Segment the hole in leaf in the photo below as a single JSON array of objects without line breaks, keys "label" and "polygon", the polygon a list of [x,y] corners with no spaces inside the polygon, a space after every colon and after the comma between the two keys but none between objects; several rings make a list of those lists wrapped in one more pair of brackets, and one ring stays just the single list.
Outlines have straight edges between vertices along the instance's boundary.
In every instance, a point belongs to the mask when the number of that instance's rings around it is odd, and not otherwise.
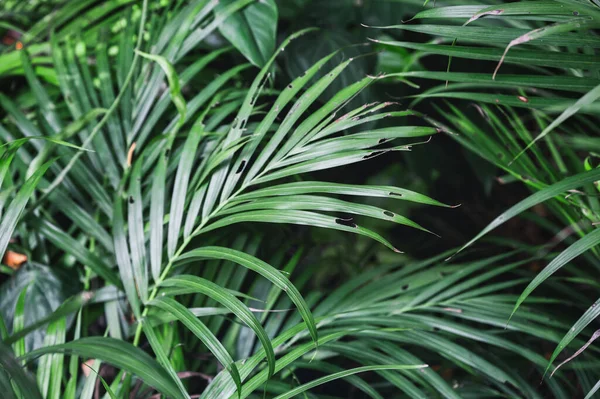
[{"label": "hole in leaf", "polygon": [[368,159],[373,158],[379,155],[380,155],[386,151],[375,151],[371,153],[364,156],[363,155],[363,159]]},{"label": "hole in leaf", "polygon": [[131,195],[129,198],[129,203],[132,204],[135,202],[133,197]]},{"label": "hole in leaf", "polygon": [[292,89],[293,87],[292,83],[291,85],[290,83],[288,86],[289,89]]},{"label": "hole in leaf", "polygon": [[384,214],[389,217],[393,217],[395,216],[394,213],[393,213],[389,211],[384,211]]},{"label": "hole in leaf", "polygon": [[402,197],[404,195],[399,193],[390,192],[389,195],[392,196]]},{"label": "hole in leaf", "polygon": [[409,287],[409,285],[407,284],[403,286],[402,285],[402,290],[407,290]]},{"label": "hole in leaf", "polygon": [[243,160],[240,164],[237,171],[236,170],[236,174],[240,174],[243,171],[246,164],[246,160]]},{"label": "hole in leaf", "polygon": [[388,141],[390,139],[382,138],[384,139],[380,139],[378,142],[378,144],[382,144]]},{"label": "hole in leaf", "polygon": [[336,218],[335,221],[337,224],[349,227],[356,228],[357,226],[356,224],[352,222],[353,218],[347,219]]}]

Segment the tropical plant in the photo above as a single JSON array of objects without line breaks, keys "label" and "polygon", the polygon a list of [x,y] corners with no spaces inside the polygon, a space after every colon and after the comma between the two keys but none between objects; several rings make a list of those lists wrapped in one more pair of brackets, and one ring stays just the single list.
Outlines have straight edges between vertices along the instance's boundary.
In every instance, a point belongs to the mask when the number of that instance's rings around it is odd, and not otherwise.
[{"label": "tropical plant", "polygon": [[[441,206],[437,201],[408,190],[386,186],[362,186],[310,180],[288,181],[299,175],[367,160],[387,152],[409,150],[408,144],[396,144],[396,140],[436,135],[436,128],[406,125],[360,132],[361,125],[384,118],[411,116],[413,112],[392,110],[393,103],[370,104],[343,111],[349,101],[378,78],[367,76],[345,88],[323,103],[317,102],[323,92],[353,60],[346,60],[317,80],[313,77],[336,53],[329,54],[281,90],[268,87],[275,59],[294,38],[311,32],[304,29],[284,40],[277,50],[239,33],[241,28],[274,41],[273,32],[247,24],[248,15],[258,14],[273,23],[272,3],[254,4],[248,0],[228,2],[202,1],[178,5],[105,3],[115,15],[107,16],[104,4],[96,4],[73,20],[84,8],[60,8],[49,42],[33,44],[45,35],[32,28],[5,58],[9,64],[6,74],[24,73],[32,98],[14,100],[2,94],[0,102],[8,117],[0,132],[9,147],[3,147],[2,170],[7,179],[4,202],[10,202],[2,217],[2,253],[16,234],[22,241],[15,246],[33,259],[72,270],[72,284],[82,290],[33,320],[26,308],[34,291],[33,281],[13,285],[39,268],[16,273],[2,298],[10,298],[3,325],[3,386],[12,396],[39,397],[73,396],[81,389],[81,396],[90,397],[100,360],[118,367],[121,373],[106,390],[111,395],[141,394],[148,387],[168,397],[190,397],[179,373],[188,371],[176,325],[153,320],[180,320],[194,347],[204,346],[226,370],[239,396],[247,396],[280,369],[296,351],[276,361],[275,347],[308,333],[313,341],[300,347],[306,353],[345,335],[340,333],[320,337],[312,311],[298,290],[281,271],[255,257],[258,243],[228,226],[250,222],[306,225],[350,232],[369,237],[398,252],[392,244],[378,234],[342,216],[329,216],[330,212],[378,218],[424,230],[421,226],[388,210],[339,199],[335,195],[391,198]],[[243,282],[261,283],[247,275],[250,270],[273,284],[265,312],[269,312],[281,289],[295,306],[303,322],[285,334],[281,342],[270,336],[243,300]],[[253,63],[262,67],[249,86],[240,77],[251,65],[239,64],[207,82],[206,67],[228,53],[228,48],[209,51],[190,60],[186,57],[217,27]],[[204,301],[213,307],[208,314],[233,314],[236,318],[224,337],[217,336],[222,317],[207,327],[188,306]],[[103,302],[107,337],[88,336],[86,321],[89,306]],[[258,348],[250,341],[239,351],[245,358],[254,355],[258,362],[236,363],[230,353],[247,338],[250,330],[258,337]],[[77,366],[79,357],[96,359],[89,382],[82,386]],[[41,357],[37,365],[38,391],[18,364]],[[54,75],[35,69],[32,57],[49,51]],[[413,364],[378,365],[375,369],[412,369],[424,366]],[[97,18],[98,25],[84,30],[78,21]],[[214,381],[204,395],[222,398]],[[144,341],[150,345],[154,359],[137,347]],[[81,143],[78,153],[67,147],[67,141]],[[64,355],[70,355],[68,373],[63,374]],[[11,357],[10,344],[19,360]],[[75,327],[70,314],[76,312]]]},{"label": "tropical plant", "polygon": [[[403,81],[414,79],[438,80],[446,83],[417,94],[413,106],[426,99],[443,98],[445,106],[436,108],[444,122],[431,122],[445,128],[459,143],[507,174],[497,179],[503,184],[521,182],[534,193],[499,215],[461,250],[516,216],[537,206],[539,211],[526,214],[528,219],[554,236],[538,254],[545,260],[550,251],[564,243],[569,244],[565,249],[549,258],[546,266],[528,285],[517,300],[509,318],[518,313],[520,307],[533,291],[562,269],[566,269],[566,278],[574,283],[594,286],[594,271],[600,266],[598,248],[600,234],[594,226],[598,223],[597,182],[600,178],[600,172],[597,168],[595,139],[589,128],[597,123],[600,86],[597,75],[600,64],[596,54],[600,41],[595,31],[599,26],[600,11],[597,2],[572,0],[560,1],[540,1],[522,2],[460,2],[419,12],[406,24],[386,27],[433,36],[433,40],[426,43],[387,40],[374,40],[392,51],[396,48],[416,50],[418,54],[430,54],[447,57],[446,71],[403,71],[391,74]],[[554,351],[546,368],[547,373],[553,362],[598,315],[594,300],[591,306],[567,332]],[[458,105],[457,100],[473,101],[476,105],[468,111]],[[577,267],[568,264],[582,254],[581,266]],[[596,383],[587,396],[593,395],[600,387]],[[586,347],[598,337],[593,333]],[[554,219],[544,220],[545,214],[551,214]],[[475,68],[473,59],[482,63]],[[469,65],[461,60],[471,60]]]},{"label": "tropical plant", "polygon": [[[598,4],[593,0],[534,0],[525,2],[388,0],[324,2],[309,0],[224,0],[164,1],[104,0],[24,2],[6,0],[0,9],[0,78],[5,85],[0,92],[0,252],[3,256],[0,292],[0,389],[7,398],[363,397],[528,398],[591,396],[600,388],[593,342],[600,334],[580,337],[598,316],[597,300],[574,325],[572,315],[588,307],[597,296],[598,213],[595,123],[598,116],[597,35]],[[399,253],[397,247],[412,252],[394,225],[441,242],[406,212],[417,206],[451,208],[427,195],[434,189],[398,176],[424,167],[401,164],[399,154],[436,136],[424,149],[445,144],[445,134],[495,167],[491,170],[469,157],[478,179],[470,185],[520,182],[534,193],[501,215],[462,248],[437,252],[420,261]],[[533,245],[520,237],[488,238],[488,251],[462,250],[518,215],[544,233]],[[560,371],[549,378],[551,367],[568,347],[581,348],[560,364]],[[398,103],[406,93],[413,101],[407,111]],[[368,35],[376,47],[355,46]],[[391,25],[381,32],[360,25]],[[383,169],[375,177],[364,165]],[[434,39],[422,44],[423,33]]]}]

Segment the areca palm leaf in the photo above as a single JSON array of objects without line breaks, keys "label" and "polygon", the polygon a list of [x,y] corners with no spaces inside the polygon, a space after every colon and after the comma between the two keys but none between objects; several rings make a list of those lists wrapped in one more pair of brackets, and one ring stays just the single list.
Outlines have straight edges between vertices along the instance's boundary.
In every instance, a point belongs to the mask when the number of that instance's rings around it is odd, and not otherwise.
[{"label": "areca palm leaf", "polygon": [[[218,321],[204,329],[177,306],[166,310],[201,338],[234,379],[238,394],[243,396],[287,364],[296,360],[297,355],[277,360],[269,337],[260,322],[239,298],[246,269],[261,275],[295,305],[311,340],[299,354],[341,336],[337,333],[320,336],[308,302],[283,273],[249,253],[221,246],[229,243],[220,231],[233,224],[253,222],[306,225],[350,232],[367,236],[398,252],[394,245],[377,233],[354,223],[346,214],[374,217],[418,228],[424,228],[390,210],[337,199],[337,195],[386,197],[439,206],[446,206],[424,195],[396,187],[339,185],[318,181],[288,182],[306,174],[365,161],[382,154],[409,150],[410,143],[399,141],[437,135],[438,129],[407,125],[402,118],[414,113],[395,109],[392,103],[368,104],[352,110],[345,106],[378,77],[365,77],[323,102],[322,94],[353,60],[346,60],[317,79],[317,74],[335,54],[325,57],[281,90],[269,87],[276,58],[291,41],[311,30],[300,31],[284,41],[248,87],[232,89],[230,84],[250,67],[239,64],[214,79],[205,73],[208,65],[228,53],[228,49],[217,49],[188,64],[186,57],[230,15],[250,4],[252,0],[235,0],[215,13],[216,1],[199,0],[186,4],[179,2],[160,19],[161,5],[125,2],[112,4],[131,17],[132,23],[109,29],[115,22],[99,4],[89,0],[85,16],[103,21],[90,30],[78,25],[71,11],[59,11],[54,32],[48,37],[35,29],[23,38],[24,48],[5,55],[18,55],[19,63],[2,72],[6,76],[22,69],[36,101],[29,105],[3,96],[0,100],[8,116],[0,133],[4,141],[41,136],[53,139],[16,153],[13,180],[32,162],[41,163],[56,155],[21,223],[39,236],[32,249],[52,258],[59,252],[70,257],[72,263],[83,265],[81,277],[85,285],[116,286],[117,297],[107,299],[106,312],[111,338],[84,338],[58,345],[48,345],[26,355],[27,360],[50,352],[97,358],[140,377],[140,383],[171,397],[187,397],[186,387],[177,373],[185,364],[184,358],[168,359],[169,349],[178,354],[173,328],[146,321],[163,293],[191,293],[224,305],[234,316],[252,328],[267,355],[269,367],[241,373],[229,354],[231,345],[219,345],[209,332],[218,330]],[[182,276],[174,266],[199,260],[229,264],[230,276]],[[50,53],[57,80],[47,83],[35,68],[37,45]],[[143,333],[157,358],[146,371],[126,354],[138,353]],[[402,127],[378,131],[360,130],[365,123],[384,118],[399,118]],[[116,380],[110,389],[126,394],[130,388],[130,373],[120,385]],[[55,142],[66,140],[89,151],[72,152]],[[210,83],[197,85],[195,78],[209,76]],[[132,345],[115,338],[132,334]],[[132,315],[119,309],[124,297]],[[133,318],[136,322],[130,330],[126,319]],[[245,378],[254,371],[258,374],[250,381]],[[235,339],[235,330],[223,340]],[[53,378],[52,392],[60,388]]]},{"label": "areca palm leaf", "polygon": [[[442,256],[422,262],[394,264],[372,268],[334,291],[324,293],[313,300],[317,303],[314,312],[321,336],[319,348],[315,349],[303,324],[290,308],[290,299],[281,295],[273,307],[283,312],[267,312],[265,325],[279,356],[275,369],[289,365],[289,372],[278,375],[275,380],[287,385],[288,390],[297,384],[294,375],[302,375],[303,368],[318,369],[321,363],[336,364],[348,359],[365,366],[380,364],[429,364],[429,368],[417,371],[405,370],[378,370],[376,379],[367,393],[370,397],[386,397],[399,390],[409,397],[435,396],[450,397],[469,397],[468,375],[477,375],[484,383],[477,389],[481,393],[485,386],[509,396],[545,397],[536,384],[531,385],[514,371],[514,361],[509,366],[498,360],[511,352],[520,362],[533,364],[537,377],[542,378],[547,361],[539,351],[545,346],[539,342],[557,343],[561,337],[561,330],[569,325],[543,312],[543,298],[538,297],[520,313],[504,334],[494,334],[495,328],[504,328],[506,318],[516,297],[510,293],[511,287],[525,285],[526,279],[520,278],[518,270],[530,261],[514,261],[514,253],[457,265],[444,264]],[[227,372],[221,372],[204,393],[203,398],[229,397],[235,394],[235,385]],[[259,351],[238,367],[243,380],[265,357],[265,351]],[[249,395],[267,382],[267,370],[257,374],[244,385],[242,396]],[[567,382],[563,379],[556,383],[552,381],[544,386],[553,397],[566,397],[560,385]],[[299,281],[319,265],[307,266],[293,273]],[[240,332],[237,338],[239,344],[247,345],[247,335]],[[490,283],[501,275],[506,283]],[[593,375],[593,369],[586,369],[581,376]],[[360,381],[348,380],[349,384],[361,387]],[[293,358],[304,359],[304,362],[289,363]],[[260,298],[267,298],[268,290],[263,290]],[[484,286],[485,290],[471,290],[476,286]],[[329,374],[331,367],[327,366],[322,371]],[[449,382],[448,370],[454,370]]]},{"label": "areca palm leaf", "polygon": [[[548,284],[556,272],[566,273],[572,281],[585,281],[594,279],[587,271],[599,268],[595,225],[598,219],[598,204],[592,147],[574,144],[592,140],[589,127],[598,122],[598,92],[597,71],[600,64],[596,54],[599,43],[596,31],[599,14],[598,3],[583,1],[541,1],[502,4],[462,2],[458,5],[425,10],[415,15],[411,22],[394,28],[421,33],[436,39],[432,43],[410,43],[387,40],[381,44],[389,48],[400,46],[426,54],[434,54],[456,59],[491,61],[483,64],[483,73],[462,72],[456,62],[448,61],[448,71],[398,72],[397,77],[446,81],[446,86],[440,86],[418,94],[415,104],[427,99],[443,98],[475,101],[474,112],[467,112],[448,102],[438,109],[443,121],[437,126],[459,134],[451,136],[466,147],[506,173],[497,180],[504,184],[520,180],[534,193],[497,217],[478,235],[466,244],[465,248],[511,218],[521,214],[533,220],[554,236],[542,253],[547,253],[563,243],[567,244],[554,259],[548,258],[547,265],[517,299],[510,314],[516,314],[530,293],[543,283]],[[564,328],[565,337],[552,356],[548,369],[573,336],[590,323],[596,312],[588,311],[572,329]],[[523,213],[544,201],[544,205],[562,224],[544,221],[533,213]],[[579,256],[577,261],[589,267],[575,267],[569,264]]]},{"label": "areca palm leaf", "polygon": [[[305,172],[343,165],[368,159],[373,151],[365,151],[349,147],[342,147],[340,154],[331,155],[323,159],[293,163],[297,168],[286,167],[272,173],[267,162],[271,159],[269,153],[290,135],[289,140],[300,142],[311,130],[316,137],[333,123],[343,122],[338,119],[321,126],[321,130],[315,130],[318,124],[359,91],[364,84],[357,85],[325,105],[313,115],[318,115],[292,130],[301,113],[313,102],[341,68],[337,67],[333,72],[317,82],[302,95],[291,108],[284,120],[270,137],[266,135],[270,127],[261,128],[261,121],[256,128],[260,133],[255,133],[239,145],[234,144],[245,138],[245,130],[261,84],[268,69],[264,68],[247,95],[233,124],[229,130],[195,167],[199,155],[193,154],[204,138],[202,119],[196,121],[184,147],[176,171],[167,180],[174,179],[166,240],[168,244],[166,263],[155,284],[172,286],[175,280],[169,278],[172,266],[180,260],[192,260],[196,258],[212,258],[233,260],[261,274],[286,292],[297,305],[315,344],[320,341],[308,307],[300,295],[281,273],[255,258],[223,249],[204,247],[190,250],[189,245],[207,233],[235,223],[256,221],[261,222],[303,224],[349,231],[372,237],[393,249],[392,245],[380,236],[347,220],[294,208],[287,212],[281,210],[274,212],[267,202],[258,210],[229,208],[227,213],[220,213],[232,200],[255,185]],[[203,287],[210,283],[197,281],[195,285],[188,285],[185,291],[175,291],[181,293],[201,292],[217,300],[225,300],[226,296],[215,296],[216,285],[207,292]],[[287,103],[280,99],[291,98],[284,90],[266,117],[276,116]],[[286,90],[300,90],[318,68],[314,69],[291,84]],[[192,226],[189,234],[179,243],[182,235],[182,217],[188,205],[193,208],[187,212],[185,225]],[[272,350],[268,350],[269,376],[278,370]],[[409,192],[409,198],[416,201],[443,205],[425,197]],[[224,302],[229,309],[244,319],[241,305],[234,306],[229,302]],[[261,151],[252,164],[252,152],[246,151],[244,146],[253,146]],[[142,199],[129,192],[129,205],[142,204]],[[244,178],[246,170],[254,176],[236,186],[237,174]],[[392,196],[397,195],[398,188],[375,188],[388,191],[385,195]],[[269,348],[263,332],[254,326],[265,348]],[[142,293],[147,280],[136,280],[137,289]],[[356,122],[371,109],[362,107],[358,112]],[[267,143],[265,147],[255,145],[263,136]],[[152,299],[160,291],[155,287],[148,299]],[[151,225],[162,230],[161,219]],[[345,208],[334,206],[329,210],[343,212]],[[288,193],[281,187],[278,196],[284,196]],[[120,267],[126,269],[132,266],[125,261]],[[138,177],[135,172],[131,174],[132,184]],[[195,168],[198,179],[189,176]],[[261,163],[267,164],[264,169],[254,166]],[[300,204],[300,209],[316,210]],[[167,146],[160,157],[167,157]],[[239,148],[241,153],[236,160],[235,153]],[[195,181],[195,187],[188,186],[191,181]],[[356,146],[363,146],[362,141],[357,141]],[[380,141],[375,141],[371,145],[377,146]],[[385,215],[386,210],[380,209],[380,213]],[[130,288],[130,297],[135,292]],[[436,133],[434,129],[425,133]],[[162,205],[154,202],[153,207]],[[335,190],[325,192],[335,194]],[[143,235],[135,238],[143,240]],[[253,166],[245,168],[248,163]]]},{"label": "areca palm leaf", "polygon": [[[600,11],[597,6],[589,2],[573,0],[558,1],[538,0],[525,4],[518,2],[506,4],[474,5],[465,4],[422,11],[414,16],[413,20],[424,23],[385,27],[422,33],[444,40],[446,44],[416,44],[404,42],[382,41],[383,46],[398,46],[457,59],[496,61],[496,69],[490,74],[455,72],[449,60],[447,72],[410,72],[397,74],[403,78],[411,77],[464,83],[460,91],[448,89],[429,95],[435,97],[458,98],[474,100],[479,102],[537,109],[560,115],[526,146],[527,150],[536,141],[541,139],[570,117],[579,112],[598,114],[594,104],[599,96],[599,91],[596,73],[600,62],[594,53],[600,42],[594,30],[599,25]],[[467,90],[487,87],[497,88],[497,94],[487,95],[481,92]],[[502,64],[513,64],[516,74],[512,72],[506,76],[502,73]]]},{"label": "areca palm leaf", "polygon": [[[511,163],[508,162],[519,152],[518,140],[525,141],[532,138],[522,124],[517,123],[514,111],[510,110],[500,112],[482,104],[480,109],[483,117],[488,120],[490,131],[495,132],[495,137],[487,134],[481,127],[477,127],[470,121],[475,118],[468,118],[454,107],[451,112],[441,111],[442,115],[455,126],[460,126],[465,135],[455,138],[467,148],[477,151],[480,155],[506,172],[501,178],[501,182],[519,181],[527,185],[534,193],[499,216],[477,236],[465,246],[469,245],[512,217],[523,215],[537,222],[554,237],[542,253],[552,252],[557,245],[567,244],[566,248],[553,259],[548,259],[547,266],[529,285],[517,300],[511,314],[517,314],[519,307],[533,291],[544,282],[548,283],[552,275],[558,272],[566,273],[576,281],[592,281],[593,277],[588,271],[599,268],[595,225],[597,218],[597,199],[594,195],[598,169],[592,169],[587,162],[582,162],[576,154],[576,149],[568,144],[570,136],[576,137],[581,133],[567,130],[564,135],[545,138],[553,157],[552,161],[544,157],[541,149],[533,147],[531,153],[525,153]],[[544,223],[530,211],[532,206],[543,203],[553,213],[562,224]],[[555,351],[551,362],[555,361],[557,354],[564,350],[574,333],[579,334],[583,329],[578,324],[570,328],[565,328],[562,343]],[[543,116],[532,116],[542,130],[549,119]],[[568,267],[575,257],[580,257],[577,262],[586,265],[590,268]],[[582,316],[584,326],[588,325],[595,312]],[[510,131],[506,126],[506,121],[513,121],[514,130]],[[565,179],[563,171],[579,172]],[[547,370],[552,366],[549,362]]]}]

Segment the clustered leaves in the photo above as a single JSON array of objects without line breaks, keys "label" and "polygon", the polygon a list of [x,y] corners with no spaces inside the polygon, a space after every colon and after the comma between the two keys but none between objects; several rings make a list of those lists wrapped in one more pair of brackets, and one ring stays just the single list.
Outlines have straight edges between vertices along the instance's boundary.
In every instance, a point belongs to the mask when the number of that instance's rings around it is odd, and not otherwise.
[{"label": "clustered leaves", "polygon": [[[394,397],[568,397],[582,387],[591,396],[600,386],[594,364],[568,363],[540,389],[538,385],[567,346],[596,351],[580,334],[595,320],[598,311],[594,305],[573,325],[549,311],[549,306],[579,304],[587,297],[571,289],[571,284],[594,284],[593,271],[598,265],[598,169],[593,166],[594,152],[582,163],[580,153],[598,114],[597,3],[577,0],[540,0],[502,4],[429,5],[404,24],[386,27],[382,32],[411,31],[433,38],[426,43],[376,36],[375,45],[389,52],[412,50],[416,59],[428,55],[495,62],[489,72],[457,72],[449,60],[444,71],[414,70],[399,64],[395,73],[362,76],[337,88],[357,59],[345,57],[340,49],[326,55],[282,86],[279,60],[297,39],[317,34],[312,28],[298,30],[283,39],[277,37],[278,3],[274,0],[207,0],[167,2],[86,0],[77,5],[5,3],[6,13],[20,15],[1,27],[22,35],[0,55],[0,78],[23,77],[18,86],[0,94],[0,188],[0,255],[9,249],[25,253],[30,261],[15,272],[6,266],[7,281],[0,288],[0,388],[7,398],[111,397],[152,398],[293,397],[335,380],[371,398]],[[444,132],[507,174],[501,179],[524,182],[534,193],[505,212],[462,248],[421,261],[394,260],[367,267],[325,293],[310,283],[316,270],[339,267],[311,248],[308,256],[285,225],[321,228],[370,240],[389,253],[400,253],[398,242],[362,222],[370,217],[430,233],[425,227],[389,208],[366,203],[375,198],[442,207],[450,206],[406,188],[328,181],[322,171],[339,170],[386,154],[391,158]],[[546,201],[556,221],[534,220],[556,236],[566,223],[573,231],[550,247],[536,248],[514,242],[498,256],[457,254],[499,226]],[[417,79],[447,82],[417,94],[409,110],[394,101],[358,103],[367,89],[397,81],[414,86]],[[523,266],[547,260],[545,268],[531,281]],[[534,296],[535,289],[548,283],[561,297]],[[478,117],[466,112],[460,100],[475,101]],[[420,114],[418,106],[434,103],[435,115]],[[566,266],[579,256],[587,269]],[[571,273],[565,279],[552,278],[563,267]],[[549,362],[540,350],[555,346]],[[563,239],[568,245],[557,254],[551,252]],[[45,294],[47,306],[34,306]],[[505,75],[506,64],[515,70]]]}]

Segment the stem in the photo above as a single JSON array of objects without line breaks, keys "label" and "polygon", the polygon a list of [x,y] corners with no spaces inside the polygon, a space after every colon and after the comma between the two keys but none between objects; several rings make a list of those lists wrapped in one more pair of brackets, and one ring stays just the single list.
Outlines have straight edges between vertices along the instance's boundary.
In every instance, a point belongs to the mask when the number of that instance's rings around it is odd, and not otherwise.
[{"label": "stem", "polygon": [[[158,292],[158,289],[162,282],[168,277],[169,273],[173,266],[175,261],[182,253],[192,240],[194,238],[201,233],[202,228],[212,219],[217,216],[219,211],[224,207],[241,192],[246,189],[249,184],[244,185],[230,197],[217,206],[206,218],[198,226],[182,243],[178,248],[173,256],[169,260],[157,281],[155,281],[154,287],[150,293],[147,301],[144,305],[144,309],[141,314],[142,320],[148,313],[148,308],[147,303],[151,302],[156,296]],[[140,321],[139,319],[133,342],[133,346],[137,346],[141,337],[142,327],[141,319]]]},{"label": "stem", "polygon": [[[227,204],[248,187],[252,185],[255,180],[263,176],[268,171],[266,168],[262,173],[258,173],[250,182],[242,183],[241,187],[228,198],[217,206],[180,245],[173,256],[170,258],[163,271],[155,282],[154,287],[150,293],[148,299],[144,304],[144,308],[141,315],[142,319],[146,317],[148,313],[148,308],[147,304],[155,298],[158,292],[158,289],[162,282],[166,279],[176,260],[195,237],[201,233],[202,228],[206,226],[208,222],[217,216],[219,211],[223,209]],[[133,342],[134,347],[138,345],[141,337],[142,329],[142,323],[139,319]],[[167,148],[171,146],[176,134],[171,134]],[[185,121],[184,120],[180,120],[175,128],[176,132]],[[207,111],[212,107],[208,106]],[[201,119],[206,115],[202,114]]]}]

